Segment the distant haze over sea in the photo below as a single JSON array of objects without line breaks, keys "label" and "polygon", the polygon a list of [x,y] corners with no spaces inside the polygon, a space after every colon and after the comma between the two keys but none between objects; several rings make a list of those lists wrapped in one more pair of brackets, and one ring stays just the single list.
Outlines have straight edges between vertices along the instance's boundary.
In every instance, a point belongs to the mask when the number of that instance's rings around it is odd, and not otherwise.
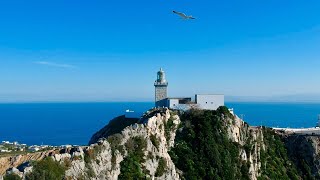
[{"label": "distant haze over sea", "polygon": [[[92,102],[151,102],[154,100],[153,98],[139,97],[132,98],[128,97],[115,98],[111,98],[107,96],[99,95],[101,96],[84,94],[83,95],[67,94],[60,94],[55,97],[48,98],[47,96],[41,96],[33,94],[15,95],[17,94],[0,94],[0,103],[56,103],[75,102],[79,103],[88,102],[88,103]],[[239,96],[225,95],[225,101],[228,102],[279,102],[310,103],[320,103],[320,94],[314,93],[308,94],[300,94],[284,95],[262,96]],[[188,95],[193,98],[194,98],[194,95]]]},{"label": "distant haze over sea", "polygon": [[301,102],[302,103],[306,102],[315,103],[320,103],[320,94],[298,94],[294,95],[285,95],[267,96],[226,96],[226,101],[229,102],[293,102],[297,103]]}]

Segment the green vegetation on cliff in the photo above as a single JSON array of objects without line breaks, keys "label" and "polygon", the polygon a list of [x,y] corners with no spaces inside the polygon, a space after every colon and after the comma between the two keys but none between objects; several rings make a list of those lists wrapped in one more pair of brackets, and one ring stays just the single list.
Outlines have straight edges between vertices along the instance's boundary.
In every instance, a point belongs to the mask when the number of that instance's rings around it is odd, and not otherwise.
[{"label": "green vegetation on cliff", "polygon": [[239,151],[240,147],[237,143],[231,142],[228,138],[226,126],[226,121],[223,120],[224,117],[233,117],[226,107],[220,107],[217,111],[201,110],[192,110],[181,115],[182,129],[178,130],[175,142],[175,146],[171,149],[170,155],[177,168],[183,171],[184,178],[189,179],[248,179],[248,164],[239,158]]},{"label": "green vegetation on cliff", "polygon": [[161,177],[165,172],[167,168],[167,163],[166,161],[162,156],[159,160],[157,169],[155,173],[156,178],[157,177]]},{"label": "green vegetation on cliff", "polygon": [[147,144],[146,140],[142,137],[134,137],[130,139],[129,139],[125,145],[128,152],[128,156],[124,158],[124,159],[120,164],[121,168],[121,172],[119,176],[118,175],[118,179],[122,180],[141,179],[145,179],[146,175],[146,173],[141,164],[144,162],[144,152],[147,146]]},{"label": "green vegetation on cliff", "polygon": [[264,142],[265,146],[266,146],[265,150],[261,150],[261,175],[258,179],[292,179],[292,180],[296,179],[300,179],[299,174],[293,162],[289,159],[286,147],[281,138],[281,137],[272,130],[268,128],[263,127],[262,132],[263,130]]},{"label": "green vegetation on cliff", "polygon": [[33,170],[32,172],[26,175],[26,180],[39,180],[43,179],[48,180],[60,180],[64,179],[65,173],[65,167],[61,166],[59,162],[55,161],[50,157],[48,157],[40,161],[34,163]]},{"label": "green vegetation on cliff", "polygon": [[295,164],[300,174],[303,179],[320,179],[320,160],[319,147],[318,149],[320,137],[314,136],[307,136],[295,135],[291,135],[284,139],[285,141],[286,146],[288,150],[288,155],[292,160]]},{"label": "green vegetation on cliff", "polygon": [[[284,142],[281,136],[275,133],[273,130],[263,127],[263,140],[252,141],[250,134],[247,138],[246,143],[242,147],[237,143],[233,142],[228,138],[227,127],[231,125],[234,121],[234,117],[231,115],[226,107],[219,107],[216,111],[202,110],[193,110],[186,112],[181,115],[181,128],[177,131],[177,135],[175,141],[175,146],[170,150],[170,155],[177,168],[181,170],[185,179],[250,179],[249,171],[250,163],[241,160],[239,152],[243,149],[246,150],[247,156],[254,152],[254,148],[252,142],[256,142],[261,147],[265,144],[265,149],[261,148],[260,157],[261,167],[259,173],[262,175],[257,179],[314,179],[310,172],[310,168],[306,163],[297,168],[289,156]],[[229,121],[225,119],[230,117]]]},{"label": "green vegetation on cliff", "polygon": [[8,174],[3,177],[3,180],[21,180],[20,176],[19,176],[15,174],[11,173],[12,174]]}]

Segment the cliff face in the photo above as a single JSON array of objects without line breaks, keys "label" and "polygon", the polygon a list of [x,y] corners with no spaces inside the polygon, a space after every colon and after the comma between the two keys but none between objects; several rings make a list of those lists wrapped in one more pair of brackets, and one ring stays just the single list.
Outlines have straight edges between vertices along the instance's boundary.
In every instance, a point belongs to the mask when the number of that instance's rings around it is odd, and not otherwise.
[{"label": "cliff face", "polygon": [[264,137],[263,136],[263,132],[261,127],[251,127],[241,119],[237,116],[235,114],[233,118],[226,118],[226,120],[228,124],[228,137],[229,137],[231,141],[238,143],[243,148],[240,148],[240,154],[239,154],[241,159],[249,164],[249,177],[254,180],[258,178],[261,174],[260,171],[261,166],[260,155],[261,150],[265,150],[265,145],[263,141]]},{"label": "cliff face", "polygon": [[297,168],[301,171],[302,176],[306,179],[311,179],[313,178],[320,179],[320,174],[319,176],[320,170],[320,137],[314,136],[310,136],[292,135],[288,136],[283,134],[283,138],[286,146],[288,150],[288,154],[289,156],[295,164]]},{"label": "cliff face", "polygon": [[[67,170],[66,175],[70,179],[78,179],[82,177],[93,179],[118,179],[119,175],[125,177],[125,172],[121,172],[121,166],[126,166],[129,157],[139,157],[141,158],[140,163],[137,168],[141,170],[145,176],[152,178],[167,179],[179,179],[179,175],[177,173],[174,165],[168,153],[168,149],[173,145],[175,130],[180,122],[179,116],[171,116],[169,110],[165,110],[163,111],[155,112],[142,124],[134,124],[125,128],[119,133],[108,136],[102,136],[105,134],[100,131],[100,137],[95,134],[91,140],[91,142],[97,142],[84,149],[85,150],[77,155],[81,157],[76,160],[71,162],[71,167]],[[168,139],[166,138],[165,131],[165,125],[170,119],[174,123]],[[163,172],[159,173],[159,167],[160,161],[165,162],[165,168]]]},{"label": "cliff face", "polygon": [[39,152],[22,155],[5,157],[0,157],[0,176],[4,174],[9,168],[18,167],[22,164],[29,161],[36,161],[41,160],[49,155],[52,152],[47,152],[48,151],[44,152]]},{"label": "cliff face", "polygon": [[280,135],[269,129],[262,127],[251,127],[235,115],[231,114],[224,106],[215,111],[203,111],[199,110],[182,113],[179,117],[174,111],[166,109],[154,109],[144,115],[142,119],[127,119],[122,116],[114,119],[105,127],[93,135],[88,146],[69,148],[12,157],[0,157],[0,175],[10,168],[15,167],[10,171],[24,177],[26,173],[32,171],[32,166],[17,167],[23,163],[33,160],[37,161],[49,156],[66,168],[65,179],[127,179],[131,177],[157,179],[197,179],[202,178],[247,179],[288,179],[317,178],[319,173],[319,139],[315,137],[307,137]]}]

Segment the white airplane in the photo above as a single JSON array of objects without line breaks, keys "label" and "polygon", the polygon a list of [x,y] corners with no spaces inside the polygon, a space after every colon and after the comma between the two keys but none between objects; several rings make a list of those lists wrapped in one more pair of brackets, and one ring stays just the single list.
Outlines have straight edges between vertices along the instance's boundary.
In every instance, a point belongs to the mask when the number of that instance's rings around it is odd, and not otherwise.
[{"label": "white airplane", "polygon": [[174,11],[172,12],[180,16],[181,18],[186,20],[191,19],[195,19],[195,18],[191,16],[187,16],[186,14],[180,12]]}]

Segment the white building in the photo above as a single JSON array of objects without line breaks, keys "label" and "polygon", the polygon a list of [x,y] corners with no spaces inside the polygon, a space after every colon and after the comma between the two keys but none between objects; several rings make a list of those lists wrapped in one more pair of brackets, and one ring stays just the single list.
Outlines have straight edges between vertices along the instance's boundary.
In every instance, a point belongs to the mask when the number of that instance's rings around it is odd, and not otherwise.
[{"label": "white building", "polygon": [[166,98],[163,103],[167,107],[171,109],[186,110],[190,109],[191,108],[195,108],[209,110],[216,110],[218,107],[223,106],[224,106],[224,95],[208,94],[196,94],[195,97],[195,101],[190,100],[193,98]]},{"label": "white building", "polygon": [[187,110],[191,108],[196,105],[195,102],[192,101],[191,98],[167,98],[163,101],[166,101],[162,104],[165,104],[165,107],[167,107],[171,109],[186,110]]},{"label": "white building", "polygon": [[2,144],[10,144],[10,142],[8,141],[2,141]]},{"label": "white building", "polygon": [[224,95],[220,94],[196,94],[195,97],[195,102],[198,106],[198,108],[202,109],[215,110],[219,108],[217,107],[224,106]]},{"label": "white building", "polygon": [[34,145],[33,145],[29,147],[28,150],[33,152],[37,152],[37,151],[41,150],[40,146]]},{"label": "white building", "polygon": [[4,149],[0,149],[0,152],[4,153],[9,152],[11,152],[11,150]]}]

